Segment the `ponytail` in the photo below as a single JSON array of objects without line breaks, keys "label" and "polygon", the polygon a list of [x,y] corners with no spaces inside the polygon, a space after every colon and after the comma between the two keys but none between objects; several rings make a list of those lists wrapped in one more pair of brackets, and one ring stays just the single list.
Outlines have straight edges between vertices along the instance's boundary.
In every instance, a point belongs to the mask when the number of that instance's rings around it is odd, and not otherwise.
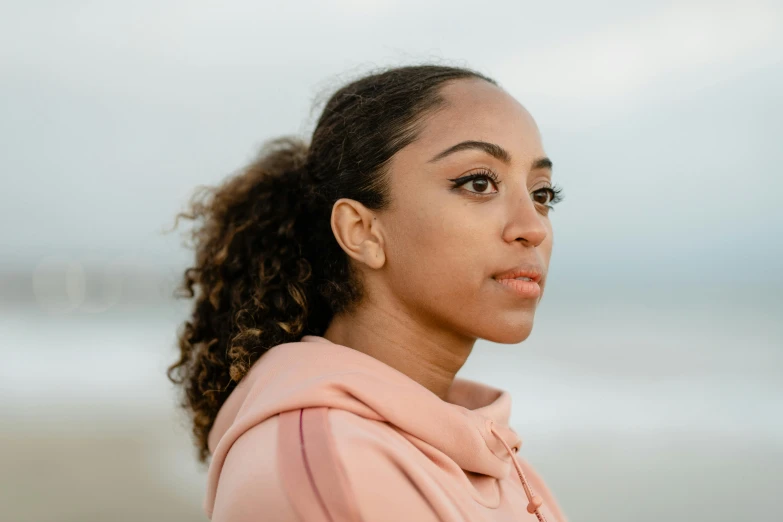
[{"label": "ponytail", "polygon": [[178,337],[180,359],[170,366],[167,373],[172,382],[183,385],[182,406],[194,412],[193,433],[199,443],[201,462],[208,457],[207,438],[219,407],[257,359],[274,345],[299,340],[307,326],[309,302],[313,300],[312,267],[303,254],[302,221],[312,200],[306,168],[308,147],[301,139],[279,138],[265,144],[256,159],[243,170],[216,187],[200,187],[191,200],[189,210],[176,215],[175,228],[180,217],[195,221],[190,236],[195,246],[195,265],[185,271],[179,297],[195,298],[191,318],[183,324]]}]

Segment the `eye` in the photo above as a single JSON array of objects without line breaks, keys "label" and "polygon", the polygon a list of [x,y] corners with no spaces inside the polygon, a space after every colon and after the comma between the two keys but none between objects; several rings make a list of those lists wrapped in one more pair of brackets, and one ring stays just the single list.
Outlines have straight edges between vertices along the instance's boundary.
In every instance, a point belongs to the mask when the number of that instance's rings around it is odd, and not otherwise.
[{"label": "eye", "polygon": [[[449,180],[455,183],[454,188],[458,188],[464,185],[472,185],[475,190],[467,190],[469,192],[480,195],[488,195],[496,193],[498,189],[498,185],[501,183],[497,176],[494,172],[487,170],[483,170],[462,177]],[[495,192],[488,192],[487,190],[491,184],[495,186]]]},{"label": "eye", "polygon": [[553,198],[554,200],[554,192],[551,188],[547,187],[542,189],[537,190],[532,193],[532,197],[535,202],[544,205],[548,205]]},{"label": "eye", "polygon": [[490,188],[491,179],[485,176],[480,176],[468,181],[465,185],[470,186],[471,184],[474,189],[474,191],[478,193],[486,193],[488,188]]},{"label": "eye", "polygon": [[534,202],[545,206],[552,210],[554,204],[562,201],[563,197],[561,188],[557,186],[545,187],[532,192],[531,196]]}]

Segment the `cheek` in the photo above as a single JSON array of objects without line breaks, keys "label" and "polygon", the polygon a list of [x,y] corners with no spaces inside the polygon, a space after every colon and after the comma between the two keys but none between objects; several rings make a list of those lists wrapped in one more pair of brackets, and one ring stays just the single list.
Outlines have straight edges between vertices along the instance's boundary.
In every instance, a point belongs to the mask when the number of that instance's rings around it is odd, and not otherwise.
[{"label": "cheek", "polygon": [[423,203],[399,212],[395,219],[390,240],[389,260],[395,282],[404,287],[404,293],[426,301],[436,300],[443,304],[452,303],[459,305],[458,299],[462,294],[475,295],[476,286],[481,284],[487,269],[481,262],[482,258],[481,252],[486,252],[489,233],[487,226],[470,219],[469,209],[457,204],[453,208]]}]

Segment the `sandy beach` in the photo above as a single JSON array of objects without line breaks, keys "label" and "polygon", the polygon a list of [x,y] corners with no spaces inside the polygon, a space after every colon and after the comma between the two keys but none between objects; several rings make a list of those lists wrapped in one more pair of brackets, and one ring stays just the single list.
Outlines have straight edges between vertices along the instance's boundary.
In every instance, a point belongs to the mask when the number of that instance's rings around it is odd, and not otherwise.
[{"label": "sandy beach", "polygon": [[[771,440],[708,437],[704,435],[681,433],[660,434],[643,437],[619,433],[547,436],[542,432],[523,435],[523,454],[544,476],[573,521],[618,522],[624,521],[651,522],[669,519],[700,521],[777,520],[780,507],[779,487],[783,480],[783,445]],[[129,522],[146,521],[189,522],[207,520],[201,509],[205,471],[196,466],[185,431],[178,427],[175,415],[135,415],[124,418],[102,416],[104,420],[94,420],[88,435],[75,414],[74,422],[38,423],[23,430],[20,424],[0,435],[0,503],[3,507],[3,522]]]}]

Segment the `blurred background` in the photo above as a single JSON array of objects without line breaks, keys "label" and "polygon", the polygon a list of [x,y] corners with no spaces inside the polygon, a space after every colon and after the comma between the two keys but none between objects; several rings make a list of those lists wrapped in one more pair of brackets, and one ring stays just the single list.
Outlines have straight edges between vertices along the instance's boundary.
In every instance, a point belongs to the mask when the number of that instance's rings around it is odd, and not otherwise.
[{"label": "blurred background", "polygon": [[0,520],[17,522],[206,521],[201,508],[205,479],[164,369],[176,359],[175,331],[188,314],[188,304],[171,296],[191,258],[179,232],[163,234],[198,185],[217,183],[250,160],[264,140],[284,134],[309,134],[319,113],[311,107],[339,86],[374,67],[430,61],[471,67],[491,76],[524,104],[535,118],[566,199],[554,211],[555,247],[547,288],[531,338],[516,347],[480,342],[460,375],[510,390],[514,400],[512,424],[524,440],[522,455],[539,469],[572,521],[783,520],[779,489],[783,481],[783,171],[783,5],[774,1],[711,2],[500,2],[353,0],[278,3],[251,1],[17,1],[0,2],[0,507]]}]

